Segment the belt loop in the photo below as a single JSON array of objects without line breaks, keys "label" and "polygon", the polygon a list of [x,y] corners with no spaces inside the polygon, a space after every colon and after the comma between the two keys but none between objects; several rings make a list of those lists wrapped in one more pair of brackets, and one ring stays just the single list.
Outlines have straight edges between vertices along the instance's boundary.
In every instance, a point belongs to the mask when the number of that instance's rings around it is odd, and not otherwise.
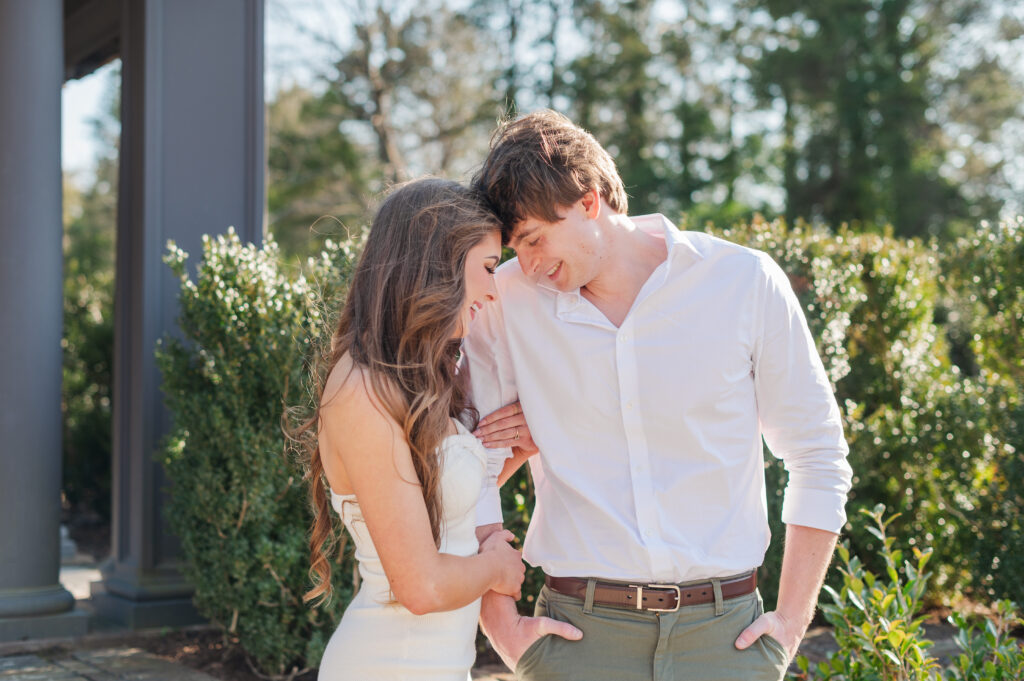
[{"label": "belt loop", "polygon": [[595,588],[596,588],[596,580],[592,578],[588,578],[587,583],[582,613],[587,614],[591,614],[593,611]]},{"label": "belt loop", "polygon": [[721,580],[717,578],[713,578],[711,581],[713,587],[715,603],[715,616],[718,617],[724,615],[724,602],[721,585]]}]

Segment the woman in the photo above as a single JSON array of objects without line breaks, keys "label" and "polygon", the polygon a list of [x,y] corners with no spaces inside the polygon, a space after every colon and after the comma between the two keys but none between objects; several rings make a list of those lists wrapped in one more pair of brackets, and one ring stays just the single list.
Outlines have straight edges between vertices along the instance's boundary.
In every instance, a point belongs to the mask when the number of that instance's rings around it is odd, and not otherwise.
[{"label": "woman", "polygon": [[[403,185],[387,196],[374,220],[335,334],[317,413],[307,425],[310,455],[308,473],[315,514],[310,543],[314,586],[305,599],[323,599],[331,595],[328,547],[332,532],[331,505],[354,540],[362,585],[325,649],[319,679],[428,679],[464,681],[474,660],[479,597],[490,590],[518,597],[525,570],[518,552],[508,544],[512,533],[497,533],[479,545],[475,535],[475,507],[486,470],[486,452],[471,432],[475,417],[456,367],[459,345],[477,311],[494,299],[493,272],[500,259],[499,224],[470,190],[452,182],[428,178]],[[311,430],[317,424],[315,444]]]}]

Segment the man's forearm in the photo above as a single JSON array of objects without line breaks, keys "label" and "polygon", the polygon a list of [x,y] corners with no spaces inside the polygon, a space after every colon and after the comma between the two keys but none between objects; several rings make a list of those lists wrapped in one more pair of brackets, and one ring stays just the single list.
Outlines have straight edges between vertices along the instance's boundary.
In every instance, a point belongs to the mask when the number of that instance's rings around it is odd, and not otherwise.
[{"label": "man's forearm", "polygon": [[483,595],[481,603],[480,620],[480,625],[483,632],[493,644],[507,636],[507,630],[514,625],[518,614],[516,603],[512,597],[498,593],[494,591],[489,591]]},{"label": "man's forearm", "polygon": [[827,569],[834,553],[837,537],[835,533],[799,525],[787,525],[785,546],[776,613],[784,618],[793,629],[803,633],[811,622]]}]

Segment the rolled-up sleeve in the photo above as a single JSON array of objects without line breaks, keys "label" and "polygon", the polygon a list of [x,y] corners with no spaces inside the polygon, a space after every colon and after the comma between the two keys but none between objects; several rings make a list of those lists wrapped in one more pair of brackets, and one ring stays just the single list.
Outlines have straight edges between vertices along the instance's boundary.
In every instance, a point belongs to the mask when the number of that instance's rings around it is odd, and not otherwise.
[{"label": "rolled-up sleeve", "polygon": [[757,315],[754,377],[759,422],[765,441],[773,455],[783,460],[788,476],[782,512],[783,523],[801,525],[838,533],[846,522],[845,504],[852,480],[852,471],[847,460],[848,448],[836,399],[811,335],[801,307],[784,272],[769,256],[761,254],[763,276]]},{"label": "rolled-up sleeve", "polygon": [[[481,417],[517,399],[517,394],[509,351],[505,334],[500,299],[484,306],[471,325],[469,334],[463,343],[463,369],[469,372],[471,398]],[[497,481],[505,461],[512,453],[510,448],[488,449],[487,475],[477,506],[477,526],[503,522]]]}]

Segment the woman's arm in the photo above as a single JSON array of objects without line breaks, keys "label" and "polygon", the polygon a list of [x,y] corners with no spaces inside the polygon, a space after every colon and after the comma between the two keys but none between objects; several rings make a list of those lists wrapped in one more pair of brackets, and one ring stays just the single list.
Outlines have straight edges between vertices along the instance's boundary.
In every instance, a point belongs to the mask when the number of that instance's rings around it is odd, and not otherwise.
[{"label": "woman's arm", "polygon": [[503,468],[498,477],[498,486],[500,487],[529,459],[532,455],[519,448],[513,448],[513,456],[506,459]]},{"label": "woman's arm", "polygon": [[337,483],[344,481],[355,494],[396,600],[415,614],[458,609],[491,590],[518,597],[525,569],[518,552],[509,545],[503,535],[484,543],[479,554],[464,557],[441,553],[434,544],[426,508],[409,449],[401,428],[385,411],[359,371],[352,371],[334,395],[324,401],[321,411],[321,451],[329,477]]}]

